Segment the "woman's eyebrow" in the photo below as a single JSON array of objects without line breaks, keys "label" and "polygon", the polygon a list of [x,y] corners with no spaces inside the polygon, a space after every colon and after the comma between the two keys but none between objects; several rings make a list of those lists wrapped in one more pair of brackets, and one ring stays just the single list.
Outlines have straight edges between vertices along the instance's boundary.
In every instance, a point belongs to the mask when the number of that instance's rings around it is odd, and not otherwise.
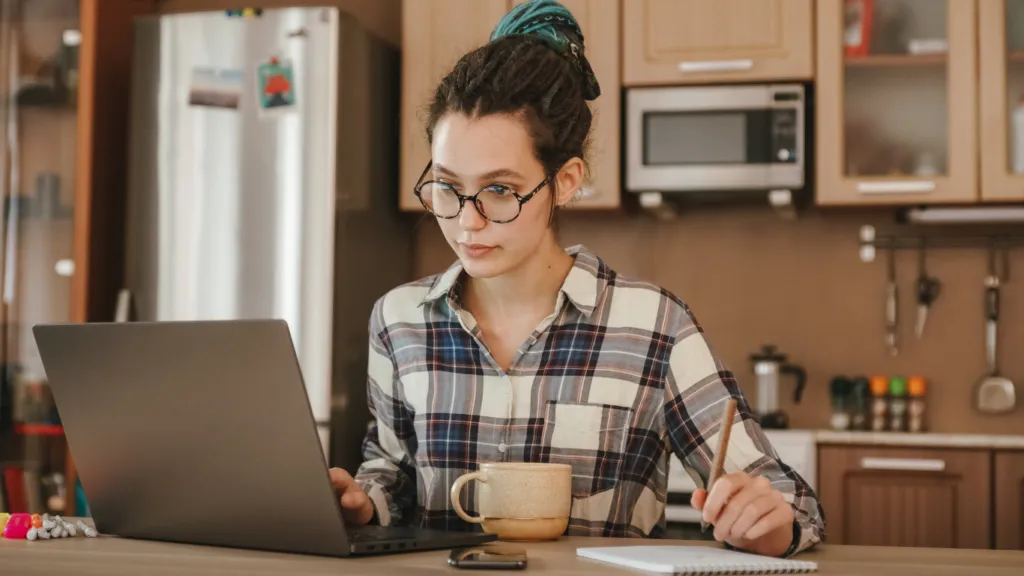
[{"label": "woman's eyebrow", "polygon": [[[512,178],[523,179],[522,175],[514,170],[505,168],[490,171],[480,176],[480,180],[488,180],[502,178]],[[460,177],[452,171],[440,164],[434,163],[433,168],[435,173],[450,178],[457,179]]]}]

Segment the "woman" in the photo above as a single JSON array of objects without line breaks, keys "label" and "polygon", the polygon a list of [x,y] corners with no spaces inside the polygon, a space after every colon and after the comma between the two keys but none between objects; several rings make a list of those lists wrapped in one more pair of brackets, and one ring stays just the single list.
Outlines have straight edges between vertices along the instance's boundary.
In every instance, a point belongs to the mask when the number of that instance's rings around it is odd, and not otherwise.
[{"label": "woman", "polygon": [[562,461],[573,465],[573,503],[568,534],[647,537],[663,535],[669,449],[679,457],[699,485],[705,484],[712,458],[711,440],[724,399],[736,398],[740,409],[731,434],[729,474],[717,481],[710,493],[698,489],[691,502],[714,527],[715,539],[755,553],[786,557],[811,546],[824,536],[823,516],[813,492],[795,472],[781,463],[755,421],[734,380],[709,349],[701,329],[683,302],[660,287],[620,276],[585,248],[560,249],[552,227],[554,213],[572,199],[585,183],[585,150],[591,123],[589,104],[601,91],[583,52],[583,37],[572,15],[554,0],[538,0],[519,5],[499,23],[488,44],[464,56],[438,86],[430,107],[426,132],[433,156],[415,189],[459,259],[447,272],[396,288],[377,301],[370,322],[369,399],[375,421],[364,443],[366,460],[354,478],[340,468],[330,471],[348,523],[413,524],[442,529],[472,529],[455,515],[448,498],[453,480],[485,461]]}]

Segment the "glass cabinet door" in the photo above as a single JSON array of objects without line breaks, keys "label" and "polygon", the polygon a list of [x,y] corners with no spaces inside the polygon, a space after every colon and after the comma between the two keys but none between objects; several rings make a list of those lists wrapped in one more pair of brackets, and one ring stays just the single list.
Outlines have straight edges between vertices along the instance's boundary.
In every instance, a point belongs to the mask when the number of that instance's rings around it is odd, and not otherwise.
[{"label": "glass cabinet door", "polygon": [[66,484],[67,446],[31,329],[37,323],[69,321],[72,263],[77,90],[78,81],[79,7],[78,0],[3,0],[0,4],[0,178],[3,200],[2,223],[0,227],[0,328],[0,361],[3,371],[0,399],[0,487],[6,512],[65,513],[70,492]]},{"label": "glass cabinet door", "polygon": [[979,90],[980,95],[981,173],[982,199],[986,201],[1024,201],[1024,0],[997,0],[979,2],[980,83]]},{"label": "glass cabinet door", "polygon": [[976,16],[974,0],[824,0],[818,3],[817,148],[819,155],[817,197],[820,204],[888,204],[968,202],[977,198],[976,171]]}]

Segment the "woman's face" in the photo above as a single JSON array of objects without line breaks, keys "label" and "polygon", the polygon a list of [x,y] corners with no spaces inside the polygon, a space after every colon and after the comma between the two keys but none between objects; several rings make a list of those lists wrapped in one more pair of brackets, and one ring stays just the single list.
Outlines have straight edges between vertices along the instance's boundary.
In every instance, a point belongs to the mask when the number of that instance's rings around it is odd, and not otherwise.
[{"label": "woman's face", "polygon": [[[480,197],[486,197],[484,208],[496,219],[505,219],[499,212],[515,214],[516,199],[511,192],[525,197],[545,180],[543,166],[534,155],[532,142],[522,119],[507,115],[492,115],[471,118],[463,114],[448,113],[435,125],[432,147],[433,170],[424,178],[443,182],[462,195],[470,196],[486,188]],[[545,185],[522,205],[518,217],[508,223],[495,223],[485,218],[470,200],[465,201],[461,212],[454,218],[438,218],[438,223],[447,241],[460,259],[467,273],[474,278],[494,278],[515,269],[536,252],[552,233],[549,224],[553,186]],[[556,204],[565,204],[581,185],[583,169],[581,160],[572,159],[553,180],[560,192]]]}]

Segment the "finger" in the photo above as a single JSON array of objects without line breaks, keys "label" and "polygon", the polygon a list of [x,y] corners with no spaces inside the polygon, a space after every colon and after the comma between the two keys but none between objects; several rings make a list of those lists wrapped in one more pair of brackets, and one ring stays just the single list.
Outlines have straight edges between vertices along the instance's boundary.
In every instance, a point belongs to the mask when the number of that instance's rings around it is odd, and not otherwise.
[{"label": "finger", "polygon": [[744,537],[749,540],[755,540],[783,526],[792,526],[795,518],[792,506],[787,503],[783,506],[777,506],[768,514],[760,518],[746,533]]},{"label": "finger", "polygon": [[749,482],[739,491],[734,494],[725,504],[720,514],[714,522],[715,529],[714,534],[717,540],[722,541],[728,539],[733,530],[733,525],[741,516],[752,502],[768,494],[767,490],[761,489],[756,482]]},{"label": "finger", "polygon": [[719,478],[712,487],[706,499],[705,505],[702,514],[703,520],[712,524],[716,523],[723,508],[727,501],[746,484],[751,481],[749,476],[743,473],[734,473]]},{"label": "finger", "polygon": [[702,510],[706,502],[707,495],[707,491],[703,489],[697,489],[692,493],[691,498],[691,506],[698,511]]},{"label": "finger", "polygon": [[762,518],[771,513],[780,505],[789,505],[781,502],[770,493],[768,494],[761,494],[756,498],[745,506],[741,513],[732,524],[728,534],[728,539],[745,539],[751,528]]},{"label": "finger", "polygon": [[344,508],[353,509],[359,509],[369,504],[369,498],[363,490],[353,490],[344,493],[341,497],[341,503]]},{"label": "finger", "polygon": [[358,488],[358,486],[351,475],[343,469],[339,468],[330,468],[330,479],[333,487],[336,491],[344,493],[349,491],[353,488]]}]

